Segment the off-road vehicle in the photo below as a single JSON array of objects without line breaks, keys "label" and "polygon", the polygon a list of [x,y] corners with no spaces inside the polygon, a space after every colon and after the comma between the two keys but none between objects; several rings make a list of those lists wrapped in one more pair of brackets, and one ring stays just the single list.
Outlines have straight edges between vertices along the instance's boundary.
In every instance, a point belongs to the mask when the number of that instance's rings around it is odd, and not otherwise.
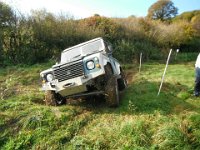
[{"label": "off-road vehicle", "polygon": [[61,57],[60,62],[48,69],[41,72],[40,75],[42,79],[42,88],[45,92],[45,100],[47,105],[60,105],[66,103],[66,100],[71,97],[79,97],[97,95],[104,95],[106,99],[106,103],[110,106],[119,106],[119,91],[125,89],[127,85],[122,68],[119,63],[116,59],[112,57],[112,52],[113,52],[111,44],[107,42],[101,38],[95,38],[95,39],[88,41],[72,47],[66,49],[61,53]]}]

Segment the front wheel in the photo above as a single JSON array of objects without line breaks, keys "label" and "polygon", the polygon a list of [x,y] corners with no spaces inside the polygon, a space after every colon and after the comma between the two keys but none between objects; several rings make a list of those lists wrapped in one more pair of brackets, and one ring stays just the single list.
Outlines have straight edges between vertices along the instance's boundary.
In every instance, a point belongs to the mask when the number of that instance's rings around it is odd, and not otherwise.
[{"label": "front wheel", "polygon": [[107,65],[105,68],[106,78],[105,93],[106,102],[109,107],[115,107],[119,106],[119,97],[118,84],[116,76],[115,77],[112,71],[112,69],[110,65]]},{"label": "front wheel", "polygon": [[57,106],[62,105],[66,103],[66,99],[59,94],[57,93],[54,92],[56,91],[46,91],[45,94],[45,99],[46,105],[51,106]]}]

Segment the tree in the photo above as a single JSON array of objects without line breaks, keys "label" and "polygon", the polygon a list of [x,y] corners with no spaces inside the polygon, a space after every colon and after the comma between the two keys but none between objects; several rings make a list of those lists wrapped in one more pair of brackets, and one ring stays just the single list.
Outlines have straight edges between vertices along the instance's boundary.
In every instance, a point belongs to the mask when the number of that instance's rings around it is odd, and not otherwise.
[{"label": "tree", "polygon": [[170,0],[158,0],[157,2],[150,6],[149,10],[148,8],[148,13],[147,17],[151,19],[164,21],[167,20],[168,20],[176,16],[178,12],[178,10],[174,5],[174,3]]},{"label": "tree", "polygon": [[11,25],[14,17],[12,9],[6,4],[0,1],[0,62],[2,62],[1,59],[2,59],[3,51],[4,36],[3,35],[5,34],[3,34],[5,30],[7,30]]},{"label": "tree", "polygon": [[2,2],[0,2],[0,28],[10,26],[14,17],[13,11],[12,11],[11,7],[6,4],[5,4]]},{"label": "tree", "polygon": [[115,38],[119,38],[120,36],[121,26],[119,25],[109,18],[103,17],[96,15],[94,16],[93,16],[89,18],[87,18],[83,20],[87,25],[89,27],[93,27],[95,31],[96,30],[100,30],[103,34],[102,36],[109,39],[112,42]]},{"label": "tree", "polygon": [[193,26],[193,27],[196,31],[199,37],[200,37],[200,13],[199,15],[195,15],[191,20],[191,22]]}]

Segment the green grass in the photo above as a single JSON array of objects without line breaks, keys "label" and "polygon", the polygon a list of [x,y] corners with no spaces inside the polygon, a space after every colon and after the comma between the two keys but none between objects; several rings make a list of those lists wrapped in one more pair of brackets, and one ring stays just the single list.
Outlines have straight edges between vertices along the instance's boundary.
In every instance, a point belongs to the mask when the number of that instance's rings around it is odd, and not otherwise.
[{"label": "green grass", "polygon": [[194,81],[194,62],[169,65],[161,92],[158,97],[157,94],[161,78],[165,65],[152,63],[143,65],[139,75],[137,65],[125,65],[129,80],[129,86],[127,90],[121,94],[120,107],[115,109],[106,107],[105,102],[80,102],[77,104],[72,104],[59,107],[55,107],[45,106],[43,101],[44,97],[44,93],[39,91],[40,85],[39,72],[51,66],[51,63],[32,65],[34,66],[22,66],[8,67],[0,70],[0,92],[1,96],[0,105],[0,149],[122,149],[126,150],[131,149],[175,149],[196,150],[200,149],[200,98],[192,97]]}]

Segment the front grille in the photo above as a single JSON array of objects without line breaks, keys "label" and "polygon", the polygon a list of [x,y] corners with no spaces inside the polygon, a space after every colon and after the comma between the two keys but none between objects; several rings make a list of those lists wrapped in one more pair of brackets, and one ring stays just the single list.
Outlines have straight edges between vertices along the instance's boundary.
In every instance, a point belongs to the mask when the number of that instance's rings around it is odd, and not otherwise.
[{"label": "front grille", "polygon": [[81,61],[73,64],[65,65],[54,68],[53,69],[54,75],[56,79],[58,79],[59,82],[71,79],[77,77],[84,75],[83,62]]}]

